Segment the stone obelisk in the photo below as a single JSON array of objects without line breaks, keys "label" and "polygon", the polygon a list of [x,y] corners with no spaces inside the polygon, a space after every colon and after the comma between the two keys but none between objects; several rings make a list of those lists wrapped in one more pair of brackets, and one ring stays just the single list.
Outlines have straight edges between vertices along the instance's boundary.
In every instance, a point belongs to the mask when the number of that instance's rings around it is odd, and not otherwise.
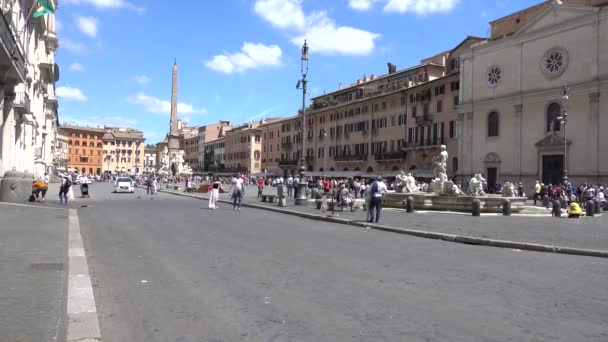
[{"label": "stone obelisk", "polygon": [[172,71],[172,82],[171,105],[170,122],[169,145],[169,150],[174,151],[180,149],[179,142],[178,121],[177,117],[178,103],[178,68],[175,60]]}]

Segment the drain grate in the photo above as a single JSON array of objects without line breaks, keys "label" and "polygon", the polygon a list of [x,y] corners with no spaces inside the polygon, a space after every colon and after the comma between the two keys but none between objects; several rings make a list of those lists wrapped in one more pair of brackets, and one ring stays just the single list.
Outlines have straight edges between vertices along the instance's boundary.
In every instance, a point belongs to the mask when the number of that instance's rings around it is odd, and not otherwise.
[{"label": "drain grate", "polygon": [[41,271],[62,271],[64,268],[64,263],[31,263],[30,265],[30,269],[32,270]]}]

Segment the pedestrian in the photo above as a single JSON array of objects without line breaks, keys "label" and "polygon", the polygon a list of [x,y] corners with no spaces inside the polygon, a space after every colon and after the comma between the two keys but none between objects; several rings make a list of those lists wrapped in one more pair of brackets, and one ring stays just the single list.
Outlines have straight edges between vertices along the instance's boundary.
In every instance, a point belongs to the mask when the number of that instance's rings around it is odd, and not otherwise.
[{"label": "pedestrian", "polygon": [[152,189],[151,190],[152,185],[151,176],[148,176],[146,179],[146,180],[147,194],[149,195]]},{"label": "pedestrian", "polygon": [[238,175],[240,176],[234,179],[233,178],[232,189],[233,204],[233,208],[236,212],[237,208],[237,201],[238,203],[238,208],[239,212],[241,210],[242,198],[244,194],[244,184],[242,176]]},{"label": "pedestrian", "polygon": [[371,214],[371,210],[372,190],[372,185],[373,181],[372,179],[368,179],[366,183],[365,187],[363,187],[363,195],[365,200],[365,204],[366,212],[367,216],[366,221],[369,222],[373,221],[373,218]]},{"label": "pedestrian", "polygon": [[156,194],[158,185],[157,179],[153,176],[150,177],[151,190],[151,194],[154,195]]},{"label": "pedestrian", "polygon": [[263,178],[259,178],[258,181],[258,194],[257,198],[260,198],[262,195],[265,182]]},{"label": "pedestrian", "polygon": [[567,213],[568,213],[568,218],[579,218],[582,214],[582,210],[581,208],[574,197],[573,197],[571,202],[570,204],[570,208]]},{"label": "pedestrian", "polygon": [[30,199],[31,202],[37,201],[38,202],[45,202],[45,199],[46,193],[48,189],[48,183],[46,183],[40,178],[33,182],[32,191],[32,195]]},{"label": "pedestrian", "polygon": [[[373,222],[378,223],[381,215],[382,204],[382,200],[383,194],[387,192],[387,187],[380,176],[373,182],[371,188],[371,192],[372,198],[371,196],[370,213],[370,220],[367,222]],[[375,211],[375,221],[373,221],[374,217],[374,209]]]},{"label": "pedestrian", "polygon": [[60,200],[60,204],[66,205],[67,207],[68,199],[68,193],[72,184],[72,183],[68,176],[64,174],[60,187],[59,196]]},{"label": "pedestrian", "polygon": [[288,179],[287,180],[287,194],[288,198],[291,198],[293,194],[294,182],[294,178],[290,175]]},{"label": "pedestrian", "polygon": [[209,188],[209,209],[210,209],[214,210],[218,208],[219,192],[220,186],[221,188],[221,183],[217,177],[215,177]]}]

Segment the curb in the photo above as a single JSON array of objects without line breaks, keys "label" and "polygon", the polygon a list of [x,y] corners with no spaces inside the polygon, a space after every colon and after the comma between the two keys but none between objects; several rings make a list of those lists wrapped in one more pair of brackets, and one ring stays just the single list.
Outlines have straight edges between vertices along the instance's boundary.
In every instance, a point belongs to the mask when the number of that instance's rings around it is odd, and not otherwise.
[{"label": "curb", "polygon": [[[445,233],[407,229],[353,221],[335,217],[318,215],[252,204],[244,203],[241,206],[245,207],[269,211],[290,215],[313,220],[349,225],[402,234],[425,238],[471,245],[516,249],[559,254],[576,255],[584,256],[608,258],[608,251],[604,250],[583,249],[570,247],[556,246],[514,241],[483,238],[478,237],[457,235]],[[184,193],[184,194],[163,190],[159,190],[159,192],[202,200],[209,200],[206,198]],[[220,199],[219,202],[227,204],[232,204],[232,202]]]}]

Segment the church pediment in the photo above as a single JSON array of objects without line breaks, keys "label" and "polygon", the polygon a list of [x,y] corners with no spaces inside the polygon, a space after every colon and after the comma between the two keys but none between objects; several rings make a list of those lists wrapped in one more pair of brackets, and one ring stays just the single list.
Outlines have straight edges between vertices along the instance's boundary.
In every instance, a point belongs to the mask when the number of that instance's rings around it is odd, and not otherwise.
[{"label": "church pediment", "polygon": [[520,30],[515,33],[515,36],[542,30],[548,27],[557,26],[566,22],[595,13],[600,10],[599,8],[586,6],[568,5],[561,4],[556,0],[552,5],[548,7],[533,18],[524,26]]},{"label": "church pediment", "polygon": [[[551,134],[538,141],[535,145],[538,147],[549,147],[562,146],[563,148],[564,143],[564,139],[561,135],[555,134]],[[568,141],[568,145],[572,142]]]}]

